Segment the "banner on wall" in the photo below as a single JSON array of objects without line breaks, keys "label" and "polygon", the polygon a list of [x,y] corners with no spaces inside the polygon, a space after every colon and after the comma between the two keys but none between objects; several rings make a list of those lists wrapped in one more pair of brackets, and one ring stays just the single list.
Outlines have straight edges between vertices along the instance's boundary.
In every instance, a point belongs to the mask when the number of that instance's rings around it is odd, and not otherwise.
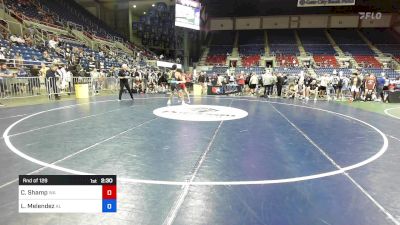
[{"label": "banner on wall", "polygon": [[298,0],[298,7],[313,7],[330,6],[342,6],[355,5],[355,0]]},{"label": "banner on wall", "polygon": [[180,64],[168,62],[162,61],[157,61],[157,67],[159,67],[172,68],[172,65],[176,64],[178,69],[182,69],[182,65]]}]

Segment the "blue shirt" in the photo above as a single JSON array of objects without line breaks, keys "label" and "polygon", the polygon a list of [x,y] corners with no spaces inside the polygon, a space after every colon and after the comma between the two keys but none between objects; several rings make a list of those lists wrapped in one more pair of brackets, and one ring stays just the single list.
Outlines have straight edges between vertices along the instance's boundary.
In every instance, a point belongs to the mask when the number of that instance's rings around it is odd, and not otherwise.
[{"label": "blue shirt", "polygon": [[377,86],[379,87],[383,87],[385,83],[385,78],[383,77],[378,77],[377,82]]},{"label": "blue shirt", "polygon": [[18,72],[17,76],[20,77],[27,77],[28,75],[28,74],[25,69],[21,68]]},{"label": "blue shirt", "polygon": [[[0,69],[0,74],[10,75],[11,73],[8,69],[2,70],[4,69]],[[4,79],[4,78],[0,76],[0,80]]]}]

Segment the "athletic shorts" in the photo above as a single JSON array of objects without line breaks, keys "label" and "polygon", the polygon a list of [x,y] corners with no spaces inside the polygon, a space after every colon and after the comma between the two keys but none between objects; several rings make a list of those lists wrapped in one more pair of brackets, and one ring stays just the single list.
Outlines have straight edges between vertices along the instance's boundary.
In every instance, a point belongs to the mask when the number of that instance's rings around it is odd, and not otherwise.
[{"label": "athletic shorts", "polygon": [[359,88],[355,86],[352,86],[351,88],[351,92],[359,92]]},{"label": "athletic shorts", "polygon": [[182,89],[186,89],[186,85],[184,84],[179,84],[179,87]]},{"label": "athletic shorts", "polygon": [[180,85],[175,83],[173,83],[169,86],[171,87],[171,91],[176,91],[174,90],[179,91],[181,90],[181,89]]},{"label": "athletic shorts", "polygon": [[250,84],[249,87],[251,89],[255,89],[256,88],[256,84]]},{"label": "athletic shorts", "polygon": [[319,86],[318,89],[320,91],[326,91],[326,87],[322,86]]}]

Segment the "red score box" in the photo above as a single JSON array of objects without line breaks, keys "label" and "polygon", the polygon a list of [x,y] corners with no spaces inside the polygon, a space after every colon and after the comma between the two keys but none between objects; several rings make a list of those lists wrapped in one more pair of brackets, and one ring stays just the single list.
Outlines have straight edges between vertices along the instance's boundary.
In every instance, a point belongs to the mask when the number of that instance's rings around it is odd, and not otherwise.
[{"label": "red score box", "polygon": [[102,185],[102,199],[116,199],[117,197],[117,192],[116,185]]}]

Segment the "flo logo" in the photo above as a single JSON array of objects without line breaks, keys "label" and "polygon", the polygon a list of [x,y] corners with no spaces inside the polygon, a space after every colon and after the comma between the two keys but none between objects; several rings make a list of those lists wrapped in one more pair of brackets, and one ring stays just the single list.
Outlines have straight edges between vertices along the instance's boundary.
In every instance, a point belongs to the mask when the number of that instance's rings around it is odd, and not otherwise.
[{"label": "flo logo", "polygon": [[179,105],[180,106],[172,106],[159,108],[154,110],[152,113],[160,117],[169,119],[189,121],[217,121],[234,120],[244,118],[249,114],[245,111],[237,108],[221,106],[203,105],[187,105],[183,106]]},{"label": "flo logo", "polygon": [[382,13],[380,12],[359,12],[360,18],[360,20],[378,20],[382,19]]}]

